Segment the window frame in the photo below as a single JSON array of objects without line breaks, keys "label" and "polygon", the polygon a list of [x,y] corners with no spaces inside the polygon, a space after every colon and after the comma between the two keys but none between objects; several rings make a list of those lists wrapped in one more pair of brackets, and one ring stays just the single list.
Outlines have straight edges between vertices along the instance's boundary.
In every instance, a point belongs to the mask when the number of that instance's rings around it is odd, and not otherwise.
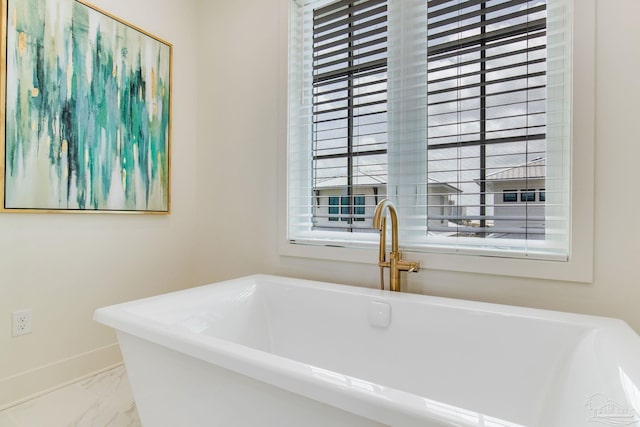
[{"label": "window frame", "polygon": [[[595,113],[595,0],[574,1],[573,16],[573,77],[571,91],[572,115],[572,148],[570,153],[571,173],[570,180],[571,190],[570,213],[570,243],[568,261],[555,261],[542,259],[520,258],[502,258],[498,256],[474,255],[471,251],[464,254],[446,251],[436,252],[416,252],[403,247],[402,238],[400,244],[407,256],[421,262],[424,268],[428,269],[583,282],[591,282],[593,278],[593,236],[594,164],[595,130],[593,125]],[[347,241],[332,247],[308,245],[303,241],[290,242],[287,237],[288,192],[284,190],[281,194],[280,236],[279,253],[284,256],[354,262],[359,263],[376,264],[378,234],[359,237],[360,242],[375,243],[366,248],[352,247]],[[287,171],[288,158],[284,155],[280,157],[283,168]],[[288,179],[283,176],[283,188],[287,189]],[[295,9],[294,3],[290,3],[291,9]],[[284,146],[284,153],[289,153]]]}]

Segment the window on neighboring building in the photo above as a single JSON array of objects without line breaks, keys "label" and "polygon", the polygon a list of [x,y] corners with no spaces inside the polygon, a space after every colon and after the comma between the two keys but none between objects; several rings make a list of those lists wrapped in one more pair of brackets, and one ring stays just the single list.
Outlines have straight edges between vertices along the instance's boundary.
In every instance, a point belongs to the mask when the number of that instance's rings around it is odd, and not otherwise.
[{"label": "window on neighboring building", "polygon": [[351,218],[350,219],[352,210],[350,204],[350,197],[348,196],[341,196],[340,199],[341,206],[340,209],[341,217],[341,221],[346,222],[350,222]]},{"label": "window on neighboring building", "polygon": [[[290,76],[290,219],[289,239],[321,243],[335,240],[364,242],[348,235],[362,230],[344,225],[344,234],[312,233],[314,191],[323,181],[342,181],[346,195],[341,198],[340,212],[343,221],[371,212],[358,205],[361,199],[353,196],[363,186],[375,184],[381,191],[376,195],[393,199],[400,212],[402,240],[415,249],[452,248],[461,253],[467,248],[520,254],[536,244],[536,252],[550,251],[562,259],[568,249],[568,210],[565,204],[569,173],[566,150],[570,117],[565,100],[570,84],[570,35],[564,25],[570,4],[563,0],[401,0],[343,0],[331,2],[308,1],[295,8],[291,29],[292,57]],[[513,220],[497,211],[500,183],[507,181],[546,185],[553,200],[534,216],[522,211],[522,230],[513,231]],[[542,217],[553,236],[553,244],[527,241],[527,231],[536,228]],[[521,201],[535,201],[535,189],[521,191]],[[517,201],[517,192],[503,192],[503,202]],[[526,226],[529,220],[536,222],[536,227]],[[438,221],[428,221],[432,214]]]},{"label": "window on neighboring building", "polygon": [[517,202],[518,200],[518,191],[516,190],[503,190],[503,202],[507,203],[510,202]]},{"label": "window on neighboring building", "polygon": [[365,219],[365,196],[361,195],[358,195],[354,197],[354,220],[357,221],[364,221]]},{"label": "window on neighboring building", "polygon": [[365,201],[366,199],[364,195],[357,195],[352,197],[354,201],[352,205],[350,196],[328,196],[328,204],[329,221],[334,222],[341,221],[345,222],[360,221],[365,221]]},{"label": "window on neighboring building", "polygon": [[535,202],[536,198],[536,192],[533,188],[528,190],[521,190],[520,200],[523,202]]},{"label": "window on neighboring building", "polygon": [[328,209],[329,213],[329,221],[335,222],[334,221],[339,221],[339,216],[340,210],[339,205],[340,205],[339,201],[339,197],[331,196],[329,198],[329,205]]},{"label": "window on neighboring building", "polygon": [[539,201],[541,202],[545,202],[546,200],[546,194],[545,189],[541,189],[539,193]]}]

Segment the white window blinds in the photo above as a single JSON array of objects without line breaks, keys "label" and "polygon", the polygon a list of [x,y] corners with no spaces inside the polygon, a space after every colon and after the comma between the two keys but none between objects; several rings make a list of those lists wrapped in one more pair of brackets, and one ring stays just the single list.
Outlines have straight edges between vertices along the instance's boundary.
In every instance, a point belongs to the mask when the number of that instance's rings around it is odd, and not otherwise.
[{"label": "white window blinds", "polygon": [[375,204],[385,196],[394,201],[399,210],[402,246],[417,251],[440,251],[541,258],[566,259],[569,247],[570,51],[570,1],[561,0],[485,0],[345,0],[329,2],[293,3],[290,44],[289,157],[289,241],[361,246],[375,243],[371,220]]},{"label": "white window blinds", "polygon": [[[316,197],[313,217],[315,227],[358,231],[371,227],[370,223],[358,223],[356,197],[357,191],[385,193],[387,154],[387,0],[351,1],[342,0],[313,10],[313,76],[312,113],[313,189]],[[340,211],[340,223],[326,224],[326,198],[339,197],[347,202]]]}]

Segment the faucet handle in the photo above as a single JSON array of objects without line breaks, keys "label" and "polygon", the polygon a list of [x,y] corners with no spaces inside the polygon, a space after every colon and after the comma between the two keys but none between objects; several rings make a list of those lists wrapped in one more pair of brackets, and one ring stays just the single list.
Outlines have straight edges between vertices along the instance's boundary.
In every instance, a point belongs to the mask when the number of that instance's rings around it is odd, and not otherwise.
[{"label": "faucet handle", "polygon": [[399,271],[414,272],[418,272],[420,267],[420,266],[419,262],[410,261],[406,261],[401,259],[395,258],[399,260],[395,263],[396,267]]}]

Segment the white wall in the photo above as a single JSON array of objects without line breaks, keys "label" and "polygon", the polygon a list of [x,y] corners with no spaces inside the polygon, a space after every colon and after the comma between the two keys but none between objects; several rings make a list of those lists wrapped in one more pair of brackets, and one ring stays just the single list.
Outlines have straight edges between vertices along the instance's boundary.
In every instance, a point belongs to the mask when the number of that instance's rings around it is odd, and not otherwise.
[{"label": "white wall", "polygon": [[277,1],[253,0],[239,2],[231,0],[215,1],[200,0],[200,55],[198,65],[201,75],[198,103],[200,122],[198,168],[198,180],[203,183],[199,205],[199,259],[197,273],[201,283],[258,272],[272,272],[277,267],[275,253],[277,197],[277,143],[282,137],[282,118],[278,115],[283,98],[282,73],[286,73],[286,64],[279,60],[286,47],[286,20],[281,20]]},{"label": "white wall", "polygon": [[[198,279],[203,283],[255,272],[269,272],[373,287],[377,286],[378,272],[376,266],[283,257],[278,256],[276,193],[283,190],[285,164],[282,160],[286,138],[284,106],[286,101],[286,0],[222,0],[215,2],[201,1],[201,17],[209,23],[201,29],[201,39],[211,47],[202,54],[200,68],[211,84],[203,88],[200,103],[202,155],[199,160],[199,179],[212,184],[210,195],[200,209],[210,220],[202,222]],[[638,178],[632,175],[640,158],[640,103],[640,81],[636,78],[640,63],[636,42],[640,37],[640,27],[634,22],[640,13],[640,3],[635,0],[597,0],[596,47],[596,115],[595,250],[593,283],[587,284],[426,270],[410,276],[409,291],[429,294],[610,316],[622,318],[640,332],[640,273],[636,265],[640,260],[640,228],[635,226],[640,208],[640,199],[632,193]],[[227,185],[232,178],[238,185]]]},{"label": "white wall", "polygon": [[[37,214],[0,214],[0,407],[23,397],[118,362],[120,358],[113,331],[92,321],[93,310],[101,306],[193,285],[195,281],[193,273],[198,185],[195,167],[197,156],[197,120],[195,105],[197,94],[197,70],[194,66],[198,53],[195,23],[197,18],[195,2],[166,0],[92,0],[94,4],[174,44],[172,186],[172,212],[169,216]],[[11,311],[23,308],[33,308],[33,334],[15,338],[11,336]]]}]

